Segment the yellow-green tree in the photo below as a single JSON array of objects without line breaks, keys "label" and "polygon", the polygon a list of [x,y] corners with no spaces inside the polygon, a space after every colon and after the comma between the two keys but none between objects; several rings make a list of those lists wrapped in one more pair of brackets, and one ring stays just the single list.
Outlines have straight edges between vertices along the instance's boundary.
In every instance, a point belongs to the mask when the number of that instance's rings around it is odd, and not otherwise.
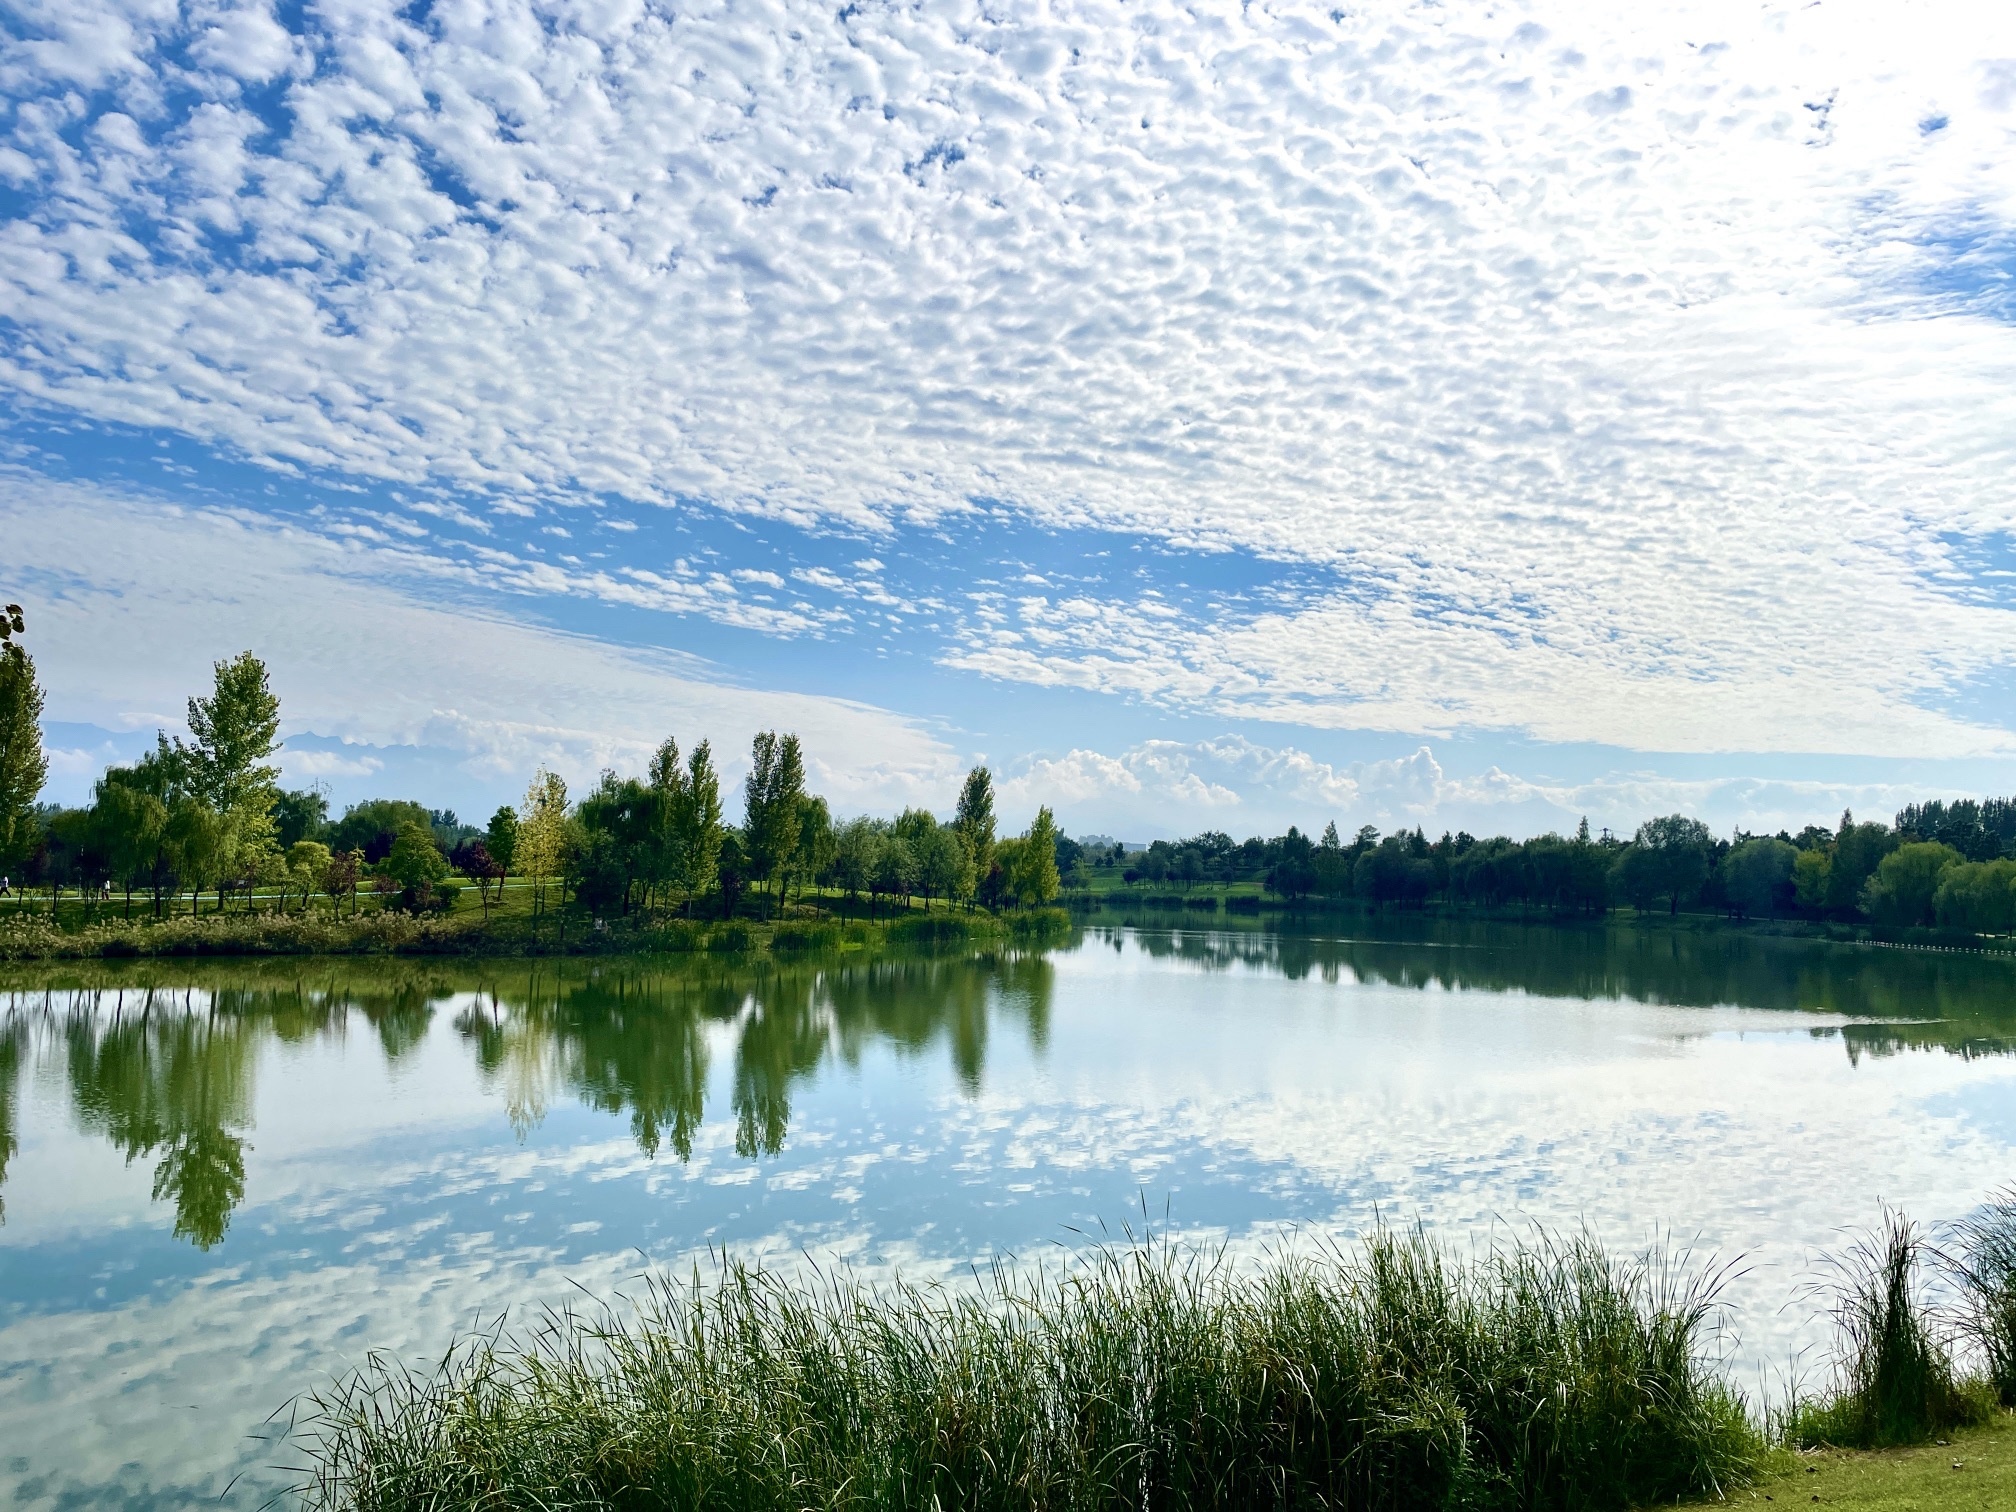
[{"label": "yellow-green tree", "polygon": [[566,860],[567,838],[567,791],[563,779],[542,767],[535,775],[519,810],[514,849],[515,870],[532,885],[534,915],[545,911],[548,885],[561,874]]},{"label": "yellow-green tree", "polygon": [[1024,906],[1041,906],[1053,902],[1060,892],[1061,884],[1056,862],[1056,826],[1051,810],[1046,806],[1040,808],[1015,855],[1011,886],[1017,901]]}]

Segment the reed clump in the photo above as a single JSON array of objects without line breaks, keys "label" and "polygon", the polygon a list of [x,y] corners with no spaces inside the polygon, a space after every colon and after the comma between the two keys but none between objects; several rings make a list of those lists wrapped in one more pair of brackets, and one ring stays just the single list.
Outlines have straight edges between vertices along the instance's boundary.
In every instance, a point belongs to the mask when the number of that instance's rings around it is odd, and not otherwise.
[{"label": "reed clump", "polygon": [[1976,1348],[1985,1368],[1986,1380],[2001,1407],[2016,1409],[2016,1186],[2004,1189],[1958,1227],[1959,1247],[1956,1266],[1961,1286],[1964,1330]]},{"label": "reed clump", "polygon": [[1985,1421],[1993,1409],[1993,1397],[1978,1378],[1963,1378],[1955,1368],[1955,1329],[1925,1295],[1926,1273],[1933,1265],[1948,1262],[1903,1214],[1887,1210],[1877,1229],[1853,1242],[1836,1262],[1831,1311],[1838,1340],[1831,1388],[1818,1398],[1792,1400],[1782,1413],[1781,1436],[1795,1447],[1879,1448],[1927,1442],[1936,1434]]},{"label": "reed clump", "polygon": [[434,1371],[412,1372],[380,1357],[312,1405],[304,1500],[321,1508],[982,1509],[1341,1507],[1373,1509],[1616,1509],[1713,1493],[1745,1478],[1761,1450],[1759,1434],[1713,1362],[1716,1276],[1651,1255],[1620,1261],[1587,1240],[1522,1242],[1464,1261],[1419,1234],[1380,1233],[1357,1250],[1281,1255],[1257,1272],[1233,1269],[1221,1254],[1151,1242],[1098,1251],[1064,1271],[996,1267],[971,1287],[873,1286],[839,1275],[809,1285],[732,1263],[712,1283],[656,1281],[634,1310],[551,1314],[524,1338],[496,1334],[464,1345]]}]

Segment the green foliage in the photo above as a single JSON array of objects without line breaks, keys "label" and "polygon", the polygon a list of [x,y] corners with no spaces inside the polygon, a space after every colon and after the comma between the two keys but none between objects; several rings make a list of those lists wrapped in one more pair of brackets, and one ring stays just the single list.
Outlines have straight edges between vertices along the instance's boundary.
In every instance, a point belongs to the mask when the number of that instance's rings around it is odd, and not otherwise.
[{"label": "green foliage", "polygon": [[1619,860],[1623,888],[1636,906],[1645,906],[1641,900],[1665,899],[1671,913],[1695,899],[1709,876],[1714,852],[1714,837],[1703,822],[1676,813],[1644,822],[1639,828],[1631,845]]},{"label": "green foliage", "polygon": [[1011,884],[1016,901],[1023,907],[1041,907],[1055,901],[1061,889],[1055,850],[1057,830],[1051,810],[1046,806],[1041,806],[1023,838],[1011,875]]},{"label": "green foliage", "polygon": [[2016,931],[2016,861],[2004,859],[1985,862],[1961,862],[1947,867],[1940,873],[1932,909],[1939,925],[1984,934],[2008,934]]},{"label": "green foliage", "polygon": [[1816,911],[1826,907],[1831,893],[1832,849],[1829,845],[1801,849],[1795,860],[1793,877],[1796,901],[1803,907]]},{"label": "green foliage", "polygon": [[284,851],[300,840],[322,840],[329,827],[327,797],[315,790],[281,790],[276,794],[273,811],[276,844]]},{"label": "green foliage", "polygon": [[[25,852],[33,826],[33,810],[47,776],[47,761],[42,749],[40,723],[44,700],[32,659],[20,644],[11,640],[0,646],[0,867],[13,862]],[[18,630],[19,606],[8,606],[8,624]]]},{"label": "green foliage", "polygon": [[307,1505],[365,1511],[448,1506],[729,1509],[1084,1509],[1309,1506],[1566,1509],[1643,1505],[1718,1491],[1747,1475],[1760,1451],[1741,1406],[1704,1361],[1713,1286],[1676,1273],[1657,1256],[1617,1262],[1588,1242],[1517,1245],[1465,1266],[1420,1236],[1377,1233],[1361,1251],[1281,1256],[1256,1274],[1235,1272],[1218,1254],[1153,1243],[1101,1251],[1064,1272],[994,1267],[972,1289],[865,1285],[839,1275],[811,1287],[732,1263],[712,1285],[656,1280],[636,1316],[552,1314],[529,1340],[477,1339],[425,1376],[380,1357],[314,1403]]},{"label": "green foliage", "polygon": [[1851,812],[1844,811],[1833,843],[1825,905],[1829,910],[1845,916],[1852,914],[1862,906],[1866,887],[1882,860],[1898,847],[1901,839],[1896,832],[1879,824],[1854,822]]},{"label": "green foliage", "polygon": [[507,874],[513,870],[518,833],[518,816],[512,808],[507,805],[498,808],[490,818],[484,834],[485,847],[492,860]]},{"label": "green foliage", "polygon": [[179,748],[188,766],[191,786],[196,795],[222,814],[249,805],[260,813],[270,809],[276,790],[278,769],[264,763],[278,747],[279,701],[271,690],[265,665],[249,651],[214,665],[214,688],[210,697],[188,699],[188,723],[194,742]]},{"label": "green foliage", "polygon": [[1900,1214],[1887,1211],[1879,1230],[1856,1241],[1839,1261],[1831,1311],[1837,1328],[1836,1377],[1831,1392],[1817,1401],[1791,1403],[1783,1422],[1784,1435],[1792,1444],[1863,1448],[1927,1442],[1935,1433],[1984,1420],[1981,1394],[1962,1388],[1920,1288],[1927,1245],[1912,1223]]},{"label": "green foliage", "polygon": [[1919,927],[1933,924],[1935,901],[1944,871],[1962,860],[1957,851],[1939,842],[1913,842],[1896,848],[1883,857],[1863,891],[1863,906],[1875,923],[1893,927]]},{"label": "green foliage", "polygon": [[773,731],[759,732],[752,741],[752,766],[745,780],[744,854],[750,877],[760,882],[775,877],[782,887],[796,861],[805,794],[802,752],[797,736],[789,733],[780,739]]},{"label": "green foliage", "polygon": [[986,766],[977,766],[969,771],[962,786],[953,824],[968,869],[975,882],[988,876],[994,864],[996,829],[991,772]]},{"label": "green foliage", "polygon": [[430,811],[422,804],[408,800],[372,799],[350,805],[328,834],[326,841],[333,851],[361,850],[368,864],[378,865],[388,855],[398,835],[408,826],[416,825],[432,832]]},{"label": "green foliage", "polygon": [[1966,1305],[1965,1326],[1987,1367],[1989,1383],[2002,1407],[2016,1409],[2016,1187],[2006,1188],[1959,1226],[1960,1251],[1958,1269]]},{"label": "green foliage", "polygon": [[1794,891],[1793,877],[1799,853],[1790,843],[1775,838],[1753,838],[1733,847],[1723,859],[1720,867],[1725,898],[1740,915],[1774,915]]},{"label": "green foliage", "polygon": [[290,883],[301,892],[304,911],[312,893],[323,886],[328,878],[333,857],[328,846],[313,840],[296,840],[286,851],[286,870]]}]

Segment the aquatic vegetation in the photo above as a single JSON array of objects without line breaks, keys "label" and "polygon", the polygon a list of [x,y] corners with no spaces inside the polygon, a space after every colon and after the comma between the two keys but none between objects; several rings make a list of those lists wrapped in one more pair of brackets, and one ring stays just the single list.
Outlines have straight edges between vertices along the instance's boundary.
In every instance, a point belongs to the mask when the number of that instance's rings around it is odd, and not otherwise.
[{"label": "aquatic vegetation", "polygon": [[2002,1407],[2016,1408],[2016,1186],[2000,1191],[1972,1217],[1959,1225],[1959,1253],[1955,1258],[1964,1300],[1964,1329],[1983,1359],[1988,1381]]},{"label": "aquatic vegetation", "polygon": [[635,1310],[551,1314],[526,1338],[497,1333],[466,1344],[433,1372],[412,1372],[381,1356],[312,1406],[304,1497],[311,1507],[1029,1508],[1348,1506],[1372,1508],[1618,1508],[1714,1492],[1746,1476],[1763,1444],[1713,1360],[1716,1276],[1651,1255],[1620,1261],[1587,1240],[1521,1242],[1463,1261],[1419,1234],[1379,1233],[1358,1250],[1279,1255],[1259,1271],[1238,1271],[1219,1253],[1150,1242],[1100,1250],[1064,1271],[998,1266],[969,1287],[872,1286],[841,1274],[812,1285],[730,1263],[712,1283],[656,1281]]},{"label": "aquatic vegetation", "polygon": [[1790,1402],[1782,1415],[1783,1437],[1796,1446],[1878,1447],[1925,1442],[1941,1431],[1985,1420],[1990,1405],[1978,1382],[1964,1381],[1957,1375],[1947,1327],[1923,1293],[1927,1262],[1939,1258],[1914,1224],[1901,1213],[1887,1211],[1876,1230],[1856,1240],[1837,1261],[1831,1310],[1837,1332],[1835,1379],[1821,1397]]}]

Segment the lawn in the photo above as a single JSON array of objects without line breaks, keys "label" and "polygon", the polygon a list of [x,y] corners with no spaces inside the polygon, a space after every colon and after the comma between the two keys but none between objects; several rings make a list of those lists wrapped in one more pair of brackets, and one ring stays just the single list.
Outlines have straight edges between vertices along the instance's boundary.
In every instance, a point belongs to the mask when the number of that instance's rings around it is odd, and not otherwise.
[{"label": "lawn", "polygon": [[1856,1512],[2006,1512],[2016,1509],[2016,1415],[2005,1414],[1987,1427],[1956,1433],[1948,1444],[1909,1449],[1864,1452],[1826,1451],[1774,1453],[1756,1485],[1734,1493],[1725,1504],[1814,1504]]}]

